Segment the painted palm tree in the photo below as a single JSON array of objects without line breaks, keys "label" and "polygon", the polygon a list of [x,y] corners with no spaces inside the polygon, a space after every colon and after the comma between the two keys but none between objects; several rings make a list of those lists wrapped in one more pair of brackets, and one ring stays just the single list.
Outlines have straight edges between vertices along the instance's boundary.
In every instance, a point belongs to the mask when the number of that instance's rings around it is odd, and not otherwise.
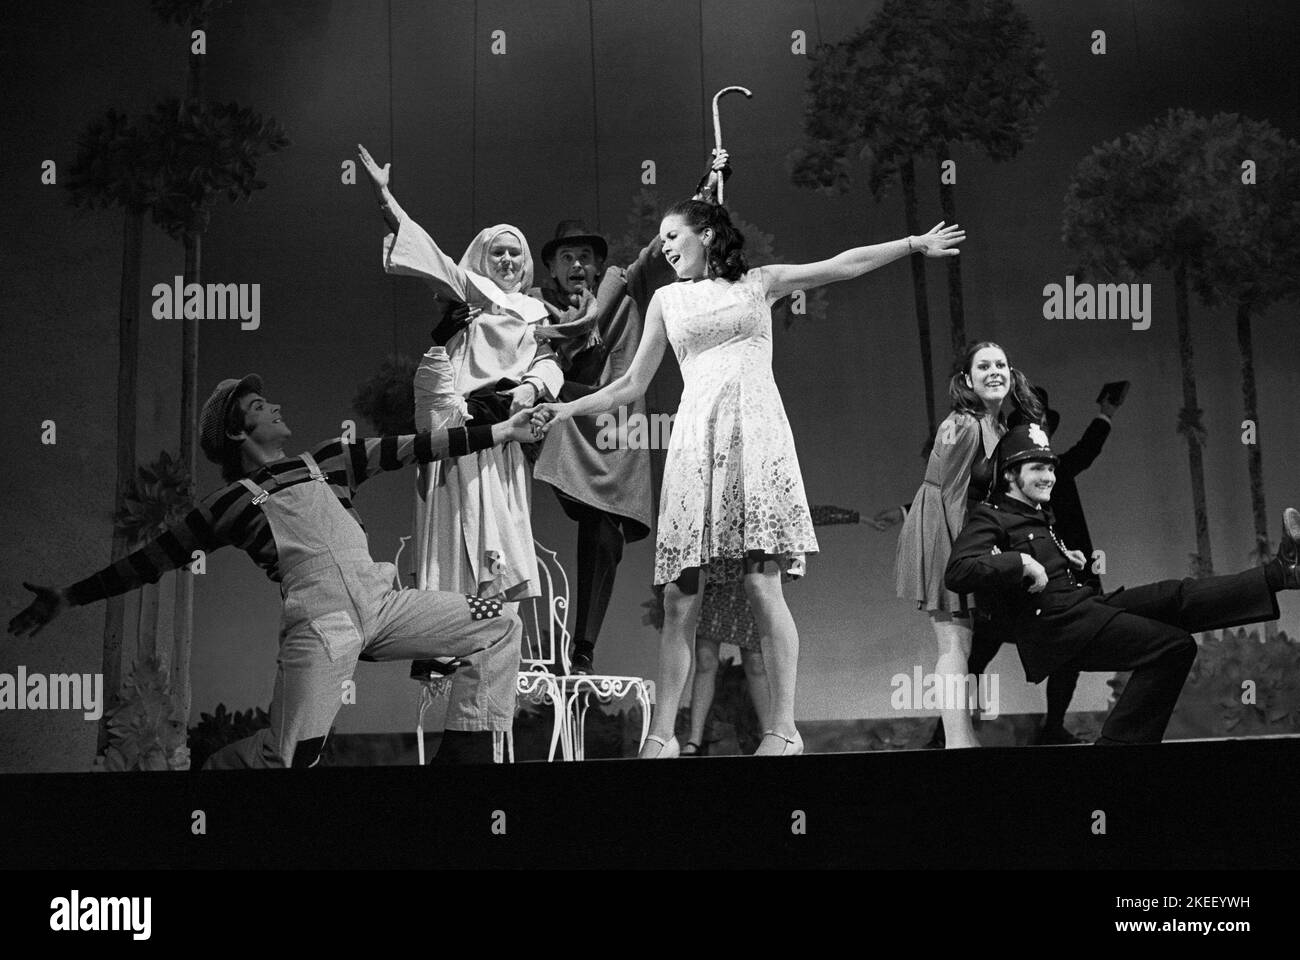
[{"label": "painted palm tree", "polygon": [[[201,238],[209,223],[212,209],[223,196],[233,202],[267,186],[256,174],[259,158],[282,149],[289,143],[278,124],[234,102],[208,104],[195,100],[170,99],[159,103],[147,118],[151,137],[161,146],[161,190],[152,211],[154,221],[185,248],[184,283],[202,283]],[[182,322],[181,462],[192,477],[197,465],[197,380],[198,320],[187,316]],[[173,663],[174,684],[181,698],[180,705],[188,717],[189,697],[188,667],[192,620],[192,579],[185,577],[177,579],[176,626],[177,655]]]},{"label": "painted palm tree", "polygon": [[1218,193],[1205,190],[1205,173],[1197,152],[1206,146],[1209,122],[1185,110],[1171,110],[1166,116],[1139,131],[1098,146],[1077,165],[1066,195],[1063,239],[1079,258],[1078,274],[1099,273],[1130,281],[1159,266],[1170,271],[1174,282],[1176,329],[1180,361],[1183,402],[1176,429],[1187,441],[1197,550],[1191,557],[1193,576],[1210,576],[1213,572],[1203,461],[1205,433],[1198,401],[1190,323],[1190,290],[1193,272],[1209,251],[1224,218]]},{"label": "painted palm tree", "polygon": [[[184,283],[202,283],[202,238],[210,218],[211,208],[222,195],[233,201],[265,186],[256,176],[257,160],[289,145],[278,125],[235,103],[209,104],[206,99],[205,53],[196,52],[193,31],[207,31],[210,15],[230,0],[151,0],[151,6],[162,22],[186,28],[187,64],[186,97],[159,104],[152,117],[155,134],[166,144],[165,191],[154,220],[184,246]],[[182,319],[180,458],[186,470],[193,476],[197,467],[198,357],[199,320],[187,317]],[[172,680],[182,717],[188,718],[190,703],[189,665],[192,634],[193,581],[189,576],[177,578],[174,623],[176,654],[172,664]]]},{"label": "painted palm tree", "polygon": [[[1251,318],[1276,303],[1295,299],[1300,293],[1300,143],[1285,138],[1271,124],[1231,114],[1217,114],[1205,123],[1203,147],[1191,158],[1201,165],[1204,196],[1213,198],[1217,225],[1205,254],[1193,265],[1193,287],[1206,306],[1233,303],[1242,371],[1243,416],[1250,424],[1259,425]],[[1261,439],[1258,430],[1246,448],[1254,533],[1253,562],[1261,562],[1272,556],[1263,479]],[[1268,636],[1276,634],[1275,623],[1266,625]],[[1250,171],[1242,169],[1245,160],[1255,167]]]},{"label": "painted palm tree", "polygon": [[[136,470],[136,417],[141,264],[144,219],[156,198],[158,160],[156,151],[140,128],[114,109],[101,120],[93,121],[81,134],[65,183],[72,205],[83,208],[122,208],[124,215],[123,253],[118,310],[118,368],[117,372],[115,516],[120,515]],[[108,696],[114,699],[121,684],[121,651],[125,614],[124,598],[119,596],[107,601],[103,637],[103,668]],[[115,523],[112,536],[111,559],[116,560],[126,555],[129,547],[129,536]],[[107,720],[101,722],[98,749],[102,750],[107,742]]]},{"label": "painted palm tree", "polygon": [[[942,172],[955,144],[970,145],[997,161],[1013,158],[1033,136],[1036,118],[1055,93],[1045,64],[1043,43],[1011,0],[888,0],[863,30],[839,42],[820,46],[811,60],[805,114],[805,144],[789,156],[793,183],[837,196],[851,189],[851,154],[866,163],[869,191],[878,202],[895,181],[901,186],[907,233],[922,233],[916,186],[918,160],[931,155]],[[928,435],[933,436],[936,425],[934,373],[924,263],[913,257],[912,278],[925,388]],[[951,346],[955,359],[966,347],[960,258],[947,259]],[[945,221],[957,222],[953,178],[939,176],[939,195]]]},{"label": "painted palm tree", "polygon": [[[116,517],[116,527],[127,538],[130,549],[136,549],[164,532],[169,525],[181,521],[192,506],[192,480],[181,461],[163,450],[157,459],[146,465],[140,466],[124,497],[123,506]],[[153,656],[165,667],[174,659],[170,650],[160,648],[157,642],[158,612],[161,584],[147,584],[141,589],[138,620],[136,656],[139,661]],[[176,574],[177,578],[188,578],[189,574],[183,571]]]}]

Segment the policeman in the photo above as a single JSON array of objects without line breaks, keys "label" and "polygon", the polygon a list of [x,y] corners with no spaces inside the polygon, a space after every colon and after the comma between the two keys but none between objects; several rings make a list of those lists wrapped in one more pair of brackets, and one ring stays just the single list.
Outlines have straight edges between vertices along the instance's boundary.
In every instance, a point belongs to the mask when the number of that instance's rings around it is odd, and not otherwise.
[{"label": "policeman", "polygon": [[998,446],[999,477],[993,498],[973,510],[955,544],[945,579],[949,590],[976,595],[976,604],[1000,634],[1016,640],[1027,679],[1036,683],[1059,670],[1098,671],[1132,670],[1131,678],[1103,726],[1098,745],[1160,742],[1198,648],[1191,633],[1277,619],[1276,591],[1300,588],[1300,511],[1288,507],[1283,516],[1284,531],[1277,556],[1263,565],[1237,574],[1201,579],[1165,580],[1099,596],[1094,585],[1080,581],[1088,558],[1059,540],[1049,504],[1058,461],[1041,426],[1034,423],[1010,429]]}]

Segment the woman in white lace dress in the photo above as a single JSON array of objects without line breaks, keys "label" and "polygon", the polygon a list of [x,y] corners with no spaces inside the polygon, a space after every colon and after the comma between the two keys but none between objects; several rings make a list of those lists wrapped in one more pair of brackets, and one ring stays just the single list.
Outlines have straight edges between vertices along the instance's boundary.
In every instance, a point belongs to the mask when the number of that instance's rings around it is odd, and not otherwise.
[{"label": "woman in white lace dress", "polygon": [[541,405],[533,416],[545,429],[555,421],[612,410],[643,395],[670,341],[680,363],[684,384],[665,467],[657,532],[655,583],[665,585],[656,712],[641,756],[667,758],[679,755],[673,726],[689,673],[704,583],[742,579],[758,626],[771,691],[768,724],[758,755],[792,755],[804,747],[794,722],[794,696],[798,650],[798,634],[782,593],[782,574],[801,576],[806,555],[818,549],[789,426],[772,374],[771,303],[791,293],[858,276],[918,250],[929,256],[955,255],[964,233],[941,224],[923,236],[852,249],[821,262],[799,265],[771,265],[749,270],[743,255],[743,240],[724,208],[693,200],[671,207],[660,226],[664,254],[682,282],[657,290],[648,308],[644,335],[629,371],[602,390],[571,403]]}]

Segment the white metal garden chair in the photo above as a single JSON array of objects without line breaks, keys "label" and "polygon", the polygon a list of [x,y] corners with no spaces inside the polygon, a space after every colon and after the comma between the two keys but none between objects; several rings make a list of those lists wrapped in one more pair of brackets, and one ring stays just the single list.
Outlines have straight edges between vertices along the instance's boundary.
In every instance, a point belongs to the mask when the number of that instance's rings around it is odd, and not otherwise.
[{"label": "white metal garden chair", "polygon": [[[520,602],[518,611],[523,627],[523,645],[520,668],[516,680],[516,694],[523,702],[552,707],[553,725],[547,761],[554,761],[558,745],[563,759],[572,758],[565,703],[555,671],[558,660],[557,649],[563,650],[569,636],[564,628],[568,599],[567,577],[557,586],[546,560],[554,562],[556,554],[535,542],[542,579],[543,596]],[[424,766],[423,717],[436,699],[448,696],[452,681],[452,675],[416,677],[421,688],[417,716],[416,732],[419,763]],[[500,763],[507,759],[514,763],[513,733],[507,731],[494,733],[494,761]],[[402,537],[397,556],[401,554],[409,537]]]},{"label": "white metal garden chair", "polygon": [[634,694],[641,709],[641,730],[637,748],[638,753],[648,734],[650,725],[650,709],[655,694],[653,682],[639,677],[601,674],[572,675],[568,649],[567,611],[568,579],[554,552],[547,550],[549,556],[562,579],[566,603],[558,610],[563,617],[560,629],[565,640],[561,647],[561,665],[564,673],[556,678],[564,699],[569,757],[575,760],[585,760],[585,720],[593,699],[602,704],[608,704]]}]

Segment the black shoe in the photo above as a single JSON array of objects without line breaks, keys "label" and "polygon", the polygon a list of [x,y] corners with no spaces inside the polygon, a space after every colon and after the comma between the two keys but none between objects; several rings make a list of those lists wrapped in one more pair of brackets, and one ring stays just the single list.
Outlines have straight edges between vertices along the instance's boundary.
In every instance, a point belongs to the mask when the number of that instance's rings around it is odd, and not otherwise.
[{"label": "black shoe", "polygon": [[576,653],[570,662],[570,675],[589,675],[594,674],[593,658],[590,654],[584,653]]},{"label": "black shoe", "polygon": [[944,727],[941,717],[936,723],[934,729],[930,738],[922,749],[944,749],[946,745],[946,739]]},{"label": "black shoe", "polygon": [[412,661],[410,678],[421,681],[428,681],[443,678],[453,673],[460,666],[464,665],[465,661],[457,658],[439,658]]},{"label": "black shoe", "polygon": [[1072,745],[1083,744],[1087,742],[1071,733],[1063,726],[1057,726],[1049,727],[1045,726],[1040,728],[1031,741],[1032,745]]},{"label": "black shoe", "polygon": [[489,731],[466,731],[444,730],[440,742],[438,751],[431,760],[433,765],[494,763],[494,746],[493,733]]},{"label": "black shoe", "polygon": [[1283,514],[1283,532],[1276,557],[1282,569],[1283,579],[1282,589],[1300,589],[1300,512],[1294,508],[1287,508]]}]

